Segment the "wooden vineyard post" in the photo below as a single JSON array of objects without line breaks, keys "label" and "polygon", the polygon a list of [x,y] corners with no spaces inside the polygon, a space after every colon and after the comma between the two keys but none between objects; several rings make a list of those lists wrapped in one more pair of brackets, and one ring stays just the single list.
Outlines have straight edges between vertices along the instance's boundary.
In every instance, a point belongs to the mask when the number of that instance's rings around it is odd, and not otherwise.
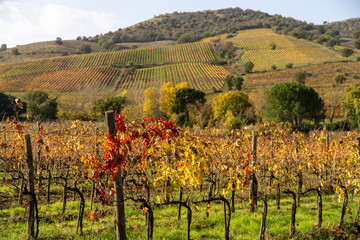
[{"label": "wooden vineyard post", "polygon": [[294,236],[296,229],[295,231],[296,225],[296,217],[297,205],[296,200],[297,202],[296,194],[295,192],[290,190],[287,190],[283,192],[289,195],[290,193],[293,199],[291,213],[290,224],[289,235],[290,237]]},{"label": "wooden vineyard post", "polygon": [[[98,135],[98,128],[96,128],[95,131],[95,153],[97,159],[99,156],[99,152]],[[90,210],[93,210],[93,203],[95,192],[95,182],[93,178],[92,183],[91,193],[90,204]]]},{"label": "wooden vineyard post", "polygon": [[[25,151],[25,157],[27,169],[27,177],[28,179],[27,184],[29,188],[28,190],[26,186],[25,187],[23,194],[30,195],[31,199],[29,203],[29,213],[27,221],[28,223],[28,239],[36,239],[38,235],[38,224],[37,203],[35,193],[35,184],[34,173],[33,158],[32,147],[31,143],[30,134],[26,134],[25,137],[24,141]],[[36,213],[37,225],[37,229],[35,234],[35,215]]]},{"label": "wooden vineyard post", "polygon": [[[41,165],[41,149],[39,141],[38,141],[37,145],[36,162],[36,171],[39,175],[38,182],[38,188],[41,192],[43,188],[42,185],[42,180],[43,176],[42,175],[42,171],[38,171],[37,167],[41,169],[40,163]],[[41,133],[41,124],[38,120],[37,125],[37,129],[39,136]],[[38,199],[40,200],[40,195],[39,193]]]},{"label": "wooden vineyard post", "polygon": [[180,202],[178,206],[178,221],[182,220],[181,219],[181,204],[183,193],[183,189],[181,186],[179,189],[179,202]]},{"label": "wooden vineyard post", "polygon": [[253,156],[251,166],[250,181],[251,179],[250,186],[250,211],[253,212],[254,212],[257,206],[257,196],[258,184],[254,168],[255,168],[257,159],[256,160],[257,148],[257,138],[256,131],[253,131],[252,134],[252,154]]},{"label": "wooden vineyard post", "polygon": [[[122,168],[119,168],[116,180],[114,181],[115,195],[115,222],[116,228],[117,240],[126,240],[125,214],[124,199],[123,183],[123,179]],[[116,135],[115,120],[114,111],[110,110],[105,113],[106,119],[106,123],[108,131],[108,135]]]},{"label": "wooden vineyard post", "polygon": [[268,207],[267,198],[267,194],[265,194],[263,200],[264,205],[263,206],[263,211],[262,215],[260,231],[259,236],[259,240],[265,240],[266,222]]},{"label": "wooden vineyard post", "polygon": [[295,135],[293,141],[294,139],[295,153],[295,161],[297,165],[297,175],[298,179],[297,186],[297,205],[299,208],[300,204],[300,196],[302,192],[303,184],[303,175],[301,170],[300,169],[298,165],[299,161],[298,156],[298,152],[299,152],[296,139]]}]

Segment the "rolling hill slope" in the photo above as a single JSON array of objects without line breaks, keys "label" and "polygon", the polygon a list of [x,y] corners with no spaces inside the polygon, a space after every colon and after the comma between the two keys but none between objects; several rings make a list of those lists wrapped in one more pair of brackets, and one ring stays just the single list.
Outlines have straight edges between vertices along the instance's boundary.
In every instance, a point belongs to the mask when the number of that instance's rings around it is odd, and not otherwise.
[{"label": "rolling hill slope", "polygon": [[327,62],[339,61],[346,60],[338,53],[328,49],[318,44],[315,44],[301,39],[297,39],[289,36],[276,34],[266,29],[255,29],[249,30],[242,31],[234,37],[225,40],[233,43],[233,44],[242,48],[246,51],[242,56],[242,61],[245,62],[251,61],[255,64],[254,69],[256,71],[271,70],[273,65],[279,68],[285,68],[286,64],[291,63],[295,66],[297,66]]},{"label": "rolling hill slope", "polygon": [[[3,91],[27,91],[35,89],[65,92],[86,90],[87,91],[114,91],[131,88],[140,92],[149,86],[161,84],[166,81],[188,81],[190,85],[205,90],[210,90],[216,87],[221,87],[224,79],[231,71],[229,68],[210,65],[215,58],[209,43],[188,43],[184,44],[122,51],[94,53],[85,55],[77,55],[33,60],[3,64],[0,64],[0,89]],[[148,81],[155,82],[154,84],[143,84]],[[159,72],[165,72],[162,76]],[[167,74],[168,78],[164,78]]]}]

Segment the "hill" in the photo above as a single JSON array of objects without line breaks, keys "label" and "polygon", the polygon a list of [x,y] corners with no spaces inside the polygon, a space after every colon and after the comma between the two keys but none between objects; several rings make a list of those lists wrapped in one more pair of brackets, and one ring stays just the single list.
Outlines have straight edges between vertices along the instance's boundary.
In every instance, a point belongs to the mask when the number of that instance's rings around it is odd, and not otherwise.
[{"label": "hill", "polygon": [[81,44],[90,44],[93,52],[100,52],[104,50],[99,47],[99,45],[94,42],[90,42],[78,40],[64,40],[62,45],[56,44],[55,40],[53,41],[38,42],[24,45],[20,45],[16,47],[19,51],[19,55],[11,55],[11,48],[4,51],[0,51],[0,63],[14,62],[41,58],[45,58],[61,56],[68,55],[73,55],[77,54],[76,51],[77,47]]},{"label": "hill", "polygon": [[[290,82],[294,81],[292,77],[295,72],[305,71],[307,76],[305,82],[306,85],[314,88],[324,100],[328,116],[330,115],[333,109],[335,109],[335,117],[344,117],[344,113],[341,109],[341,100],[345,93],[345,88],[350,86],[351,84],[358,83],[360,76],[360,62],[335,62],[333,63],[327,63],[304,66],[295,68],[264,72],[252,73],[246,75],[246,80],[243,86],[244,90],[252,94],[254,99],[260,106],[262,101],[264,91],[271,88],[276,83]],[[333,81],[335,74],[343,74],[346,79],[344,83],[336,85]]]},{"label": "hill", "polygon": [[[337,23],[318,25],[297,20],[290,17],[283,17],[277,14],[272,15],[259,11],[255,11],[248,9],[244,10],[240,8],[229,8],[225,9],[201,11],[195,12],[176,12],[169,14],[160,15],[132,26],[102,35],[87,38],[88,41],[94,41],[99,43],[99,45],[106,49],[117,49],[116,43],[129,42],[144,42],[164,40],[169,40],[178,41],[179,43],[197,41],[204,38],[219,35],[225,33],[234,33],[237,31],[258,28],[270,28],[275,32],[320,43],[327,43],[332,46],[340,41],[340,38],[351,35],[351,24],[357,24],[353,26],[358,29],[359,19],[352,20],[347,23]],[[347,27],[337,31],[343,24],[347,24]]]},{"label": "hill", "polygon": [[10,92],[21,91],[29,91],[35,89],[50,91],[68,92],[85,90],[88,91],[117,91],[123,89],[132,89],[140,92],[146,88],[155,86],[159,86],[166,81],[170,81],[175,84],[182,81],[187,81],[192,87],[204,90],[210,90],[221,87],[226,76],[232,72],[229,68],[222,66],[216,66],[211,63],[216,59],[209,43],[187,43],[167,46],[108,52],[104,52],[81,55],[77,55],[31,60],[4,64],[0,64],[0,89]]},{"label": "hill", "polygon": [[298,66],[319,63],[347,60],[338,53],[319,44],[312,43],[302,39],[298,39],[290,36],[276,34],[266,29],[254,29],[252,30],[248,30],[242,31],[232,38],[226,38],[225,41],[231,42],[235,45],[244,49],[245,51],[242,57],[242,61],[245,62],[252,61],[255,65],[253,70],[258,71],[271,70],[274,66],[277,68],[285,68],[286,65],[290,63],[294,66]]},{"label": "hill", "polygon": [[272,15],[259,11],[255,11],[248,9],[244,10],[240,8],[228,8],[226,9],[201,11],[195,12],[177,12],[160,15],[126,28],[92,37],[84,37],[78,40],[63,40],[64,45],[59,45],[52,41],[34,43],[20,46],[16,46],[21,54],[17,56],[12,56],[9,49],[0,53],[0,63],[26,60],[76,54],[76,47],[82,43],[86,43],[90,44],[94,52],[98,52],[112,50],[126,50],[140,48],[145,48],[172,44],[176,41],[179,43],[192,42],[222,34],[233,34],[241,30],[260,28],[268,28],[277,33],[303,39],[322,44],[327,44],[332,47],[336,44],[345,45],[351,45],[353,41],[346,39],[342,41],[342,38],[351,36],[353,30],[360,30],[360,18],[351,19],[339,22],[330,23],[326,23],[322,25],[316,25],[297,20],[290,17],[283,17],[277,14]]},{"label": "hill", "polygon": [[352,33],[355,31],[360,31],[360,18],[353,18],[342,21],[334,22],[327,24],[327,26],[329,26],[333,29],[339,32],[341,36],[346,37],[352,37]]}]

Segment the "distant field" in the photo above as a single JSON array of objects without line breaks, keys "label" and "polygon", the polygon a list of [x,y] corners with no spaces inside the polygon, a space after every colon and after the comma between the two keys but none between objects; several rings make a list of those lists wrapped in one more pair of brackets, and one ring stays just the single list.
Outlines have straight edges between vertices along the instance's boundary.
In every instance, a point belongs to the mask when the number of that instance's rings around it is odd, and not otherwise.
[{"label": "distant field", "polygon": [[[337,62],[351,59],[342,57],[338,51],[328,49],[320,45],[288,36],[276,34],[267,29],[242,30],[235,36],[229,38],[229,34],[222,34],[217,36],[206,38],[199,42],[182,44],[176,44],[172,41],[163,41],[147,43],[127,43],[119,44],[123,47],[131,49],[111,52],[100,52],[82,55],[75,55],[37,59],[0,64],[0,90],[8,92],[18,92],[39,89],[48,91],[67,92],[89,91],[98,92],[110,92],[126,90],[141,91],[149,87],[158,87],[168,81],[175,83],[187,81],[191,87],[207,91],[223,88],[225,77],[232,72],[231,68],[211,64],[216,60],[210,42],[217,39],[233,42],[237,46],[244,49],[244,53],[241,57],[242,62],[252,61],[255,65],[254,71],[269,71],[274,65],[278,69],[285,69],[285,64],[292,63],[294,67],[299,67],[314,64],[319,69],[327,69],[329,65],[321,66],[326,62]],[[277,75],[280,71],[265,73],[257,73],[249,75],[245,85],[245,89],[264,89],[277,82],[286,81]],[[333,70],[323,70],[329,74],[322,73],[321,82],[331,87]],[[329,89],[314,85],[324,96],[337,91],[340,96],[343,90],[342,86],[331,90],[329,94],[325,92]],[[67,49],[73,49],[80,41],[63,42]],[[44,46],[61,51],[61,46],[54,46],[54,42],[46,42]],[[310,85],[316,82],[314,75],[308,79]],[[290,75],[296,69],[290,69],[281,73]],[[272,79],[271,84],[264,84],[268,75]],[[347,68],[345,63],[339,63],[340,68]],[[352,80],[348,79],[343,86],[347,86]],[[350,75],[356,70],[346,70]],[[33,47],[34,51],[40,46],[35,44]],[[341,46],[336,46],[336,49],[341,49]],[[32,49],[29,44],[28,51]],[[310,69],[315,67],[310,65]],[[333,97],[328,97],[333,101]]]},{"label": "distant field", "polygon": [[121,80],[117,89],[135,89],[140,91],[150,87],[160,88],[165,82],[171,82],[175,84],[182,82],[188,82],[190,86],[197,89],[206,90],[218,89],[223,86],[225,77],[233,71],[227,67],[209,64],[207,63],[182,63],[180,64],[174,64],[150,68],[136,70],[134,73],[125,75]]},{"label": "distant field", "polygon": [[162,41],[146,42],[128,42],[115,44],[118,46],[123,49],[136,49],[149,48],[166,46],[171,45],[175,45],[176,43],[176,41],[172,40],[166,40]]},{"label": "distant field", "polygon": [[227,40],[232,42],[236,45],[246,50],[242,57],[243,62],[251,61],[255,64],[254,71],[270,70],[274,64],[278,68],[285,68],[285,64],[292,63],[296,66],[299,66],[309,64],[322,63],[326,61],[331,62],[344,60],[345,58],[341,57],[340,54],[335,51],[330,50],[320,45],[314,44],[307,41],[298,39],[288,36],[275,34],[266,29],[254,29],[252,30],[241,31],[236,37],[227,39]]},{"label": "distant field", "polygon": [[61,45],[56,44],[55,39],[51,41],[38,42],[24,45],[16,46],[20,54],[15,56],[10,54],[11,48],[5,51],[0,51],[0,64],[3,63],[15,62],[31,60],[42,58],[50,58],[62,56],[64,54],[73,55],[71,54],[76,54],[77,47],[81,44],[88,44],[92,47],[92,52],[96,53],[97,52],[103,52],[104,50],[100,48],[98,44],[94,42],[83,41],[79,40],[63,40],[63,44]]},{"label": "distant field", "polygon": [[[111,91],[119,89],[130,89],[143,90],[147,86],[158,86],[167,81],[188,81],[191,86],[209,90],[213,88],[222,86],[224,78],[230,73],[229,69],[223,67],[208,65],[215,59],[209,43],[189,43],[182,44],[132,50],[127,50],[112,52],[106,52],[41,59],[3,64],[0,64],[0,86],[3,91],[28,91],[34,89],[63,92],[88,90],[91,91]],[[145,64],[144,68],[128,72],[123,68],[126,64],[130,69],[132,64],[137,65]],[[150,65],[161,65],[165,67],[156,68]],[[149,81],[153,84],[142,83],[142,81]],[[178,64],[180,63],[190,63],[188,64]],[[162,76],[160,72],[165,72]],[[166,74],[169,78],[164,78]]]},{"label": "distant field", "polygon": [[[297,71],[306,71],[310,76],[305,79],[305,84],[314,88],[324,100],[329,115],[332,107],[336,107],[336,109],[340,109],[340,103],[342,98],[345,93],[344,89],[354,83],[359,82],[359,79],[356,79],[356,75],[360,77],[360,62],[336,62],[334,63],[329,63],[305,66],[301,67],[268,72],[247,74],[245,83],[244,84],[244,90],[249,91],[260,89],[266,90],[271,88],[275,83],[290,82],[294,81],[291,76]],[[346,79],[344,83],[337,86],[334,86],[333,78],[336,73],[342,73],[345,75]],[[339,118],[344,115],[340,110],[335,112]]]}]

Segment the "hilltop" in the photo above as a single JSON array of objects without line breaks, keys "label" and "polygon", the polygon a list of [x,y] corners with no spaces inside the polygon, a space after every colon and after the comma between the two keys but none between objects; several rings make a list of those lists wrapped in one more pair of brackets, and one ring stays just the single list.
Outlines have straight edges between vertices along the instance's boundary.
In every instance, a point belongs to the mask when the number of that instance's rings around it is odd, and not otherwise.
[{"label": "hilltop", "polygon": [[93,52],[100,52],[105,50],[100,48],[98,44],[94,42],[90,42],[79,40],[64,40],[62,45],[56,44],[55,38],[53,41],[38,42],[24,45],[20,45],[16,47],[20,54],[18,55],[12,55],[11,52],[12,47],[4,51],[0,51],[0,64],[3,63],[21,61],[30,60],[34,59],[55,57],[62,56],[73,55],[77,54],[76,51],[77,47],[81,44],[90,44]]},{"label": "hilltop", "polygon": [[0,63],[10,62],[42,58],[53,57],[76,54],[76,47],[83,43],[90,44],[93,52],[125,50],[129,49],[144,48],[174,44],[176,42],[181,43],[198,41],[204,38],[215,36],[226,33],[230,33],[234,34],[238,31],[242,30],[258,28],[268,28],[279,34],[284,34],[331,46],[338,44],[346,46],[352,46],[353,41],[350,39],[343,39],[351,37],[353,31],[360,30],[360,18],[350,19],[338,22],[329,23],[325,22],[321,25],[316,25],[302,21],[289,17],[284,17],[278,14],[272,15],[260,11],[256,11],[248,9],[244,10],[240,8],[226,8],[228,9],[197,11],[198,12],[178,12],[163,14],[126,28],[104,34],[100,34],[92,37],[77,37],[81,40],[64,40],[62,45],[56,44],[55,39],[52,41],[40,42],[18,46],[17,47],[21,55],[13,56],[10,53],[10,49],[0,52]]},{"label": "hilltop", "polygon": [[227,8],[227,9],[199,11],[197,12],[176,12],[169,14],[160,15],[132,26],[102,35],[99,35],[86,39],[90,41],[96,41],[101,46],[107,49],[111,49],[116,48],[115,44],[125,42],[143,42],[165,40],[172,40],[180,42],[178,43],[197,41],[203,38],[219,35],[225,33],[234,33],[237,31],[258,28],[269,28],[280,34],[290,35],[297,38],[301,38],[316,42],[333,44],[343,37],[349,37],[355,29],[360,29],[360,19],[352,19],[348,21],[337,22],[329,24],[325,22],[321,25],[316,25],[302,21],[289,17],[284,17],[278,14],[272,15],[259,11],[255,11],[248,9],[244,10],[240,8]]},{"label": "hilltop", "polygon": [[352,37],[352,32],[355,31],[360,31],[360,18],[353,18],[349,19],[346,19],[348,20],[333,22],[326,25],[329,26],[333,29],[337,31],[339,31],[340,36],[347,37]]}]

